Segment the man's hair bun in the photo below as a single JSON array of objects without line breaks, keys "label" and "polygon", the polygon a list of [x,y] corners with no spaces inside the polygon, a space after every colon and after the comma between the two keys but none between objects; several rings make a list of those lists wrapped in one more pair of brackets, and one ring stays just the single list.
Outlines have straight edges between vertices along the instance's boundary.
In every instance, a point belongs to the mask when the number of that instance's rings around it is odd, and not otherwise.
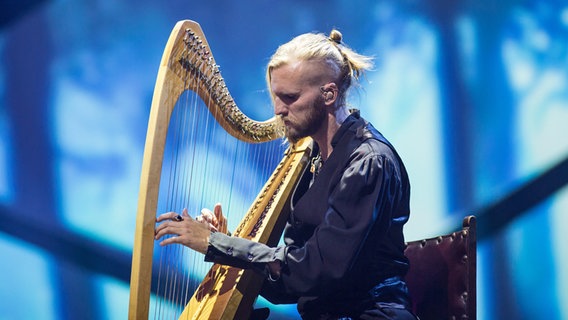
[{"label": "man's hair bun", "polygon": [[334,29],[330,32],[329,39],[330,40],[338,44],[341,44],[342,40],[342,34],[338,30]]}]

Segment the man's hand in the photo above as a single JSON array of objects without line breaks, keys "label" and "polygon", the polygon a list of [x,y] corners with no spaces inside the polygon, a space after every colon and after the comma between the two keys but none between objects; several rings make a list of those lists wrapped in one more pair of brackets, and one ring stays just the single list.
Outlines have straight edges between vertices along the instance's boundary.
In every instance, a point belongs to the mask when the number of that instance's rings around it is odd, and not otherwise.
[{"label": "man's hand", "polygon": [[177,243],[181,244],[201,253],[206,254],[209,242],[209,238],[211,233],[210,228],[207,222],[200,222],[195,220],[188,215],[187,209],[183,209],[182,216],[174,212],[168,212],[157,217],[156,222],[161,224],[156,227],[155,232],[155,239],[157,240],[167,235],[175,235],[160,242],[161,246]]},{"label": "man's hand", "polygon": [[201,215],[196,218],[198,222],[207,223],[211,231],[227,234],[227,220],[224,216],[222,212],[221,204],[217,203],[214,207],[214,212],[206,208],[202,209]]}]

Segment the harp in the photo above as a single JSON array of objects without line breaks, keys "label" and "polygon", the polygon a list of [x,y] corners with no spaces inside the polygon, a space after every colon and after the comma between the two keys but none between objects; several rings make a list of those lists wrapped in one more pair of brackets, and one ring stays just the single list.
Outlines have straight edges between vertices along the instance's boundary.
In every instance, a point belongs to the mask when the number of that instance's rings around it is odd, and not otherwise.
[{"label": "harp", "polygon": [[[277,140],[281,135],[274,118],[261,122],[250,119],[236,105],[228,90],[216,64],[200,26],[193,21],[185,20],[177,23],[171,33],[163,54],[156,81],[148,125],[141,175],[131,273],[129,319],[148,319],[150,308],[154,308],[154,317],[189,319],[247,319],[264,279],[254,271],[219,265],[207,266],[201,277],[192,269],[199,269],[185,262],[189,259],[203,260],[203,256],[178,245],[170,245],[160,250],[153,239],[156,214],[171,210],[179,211],[190,202],[197,202],[189,213],[199,212],[201,206],[213,206],[205,200],[212,196],[205,194],[211,180],[220,180],[222,195],[227,185],[245,184],[244,190],[256,189],[258,196],[249,202],[242,212],[246,212],[235,229],[233,235],[272,245],[278,242],[287,217],[291,193],[307,163],[311,145],[309,137],[300,141],[284,150],[283,144]],[[266,170],[266,179],[257,188],[248,184],[254,174],[229,175],[221,166],[209,169],[215,162],[209,158],[209,151],[202,150],[203,145],[210,145],[233,138],[246,146],[233,151],[246,162],[251,154],[279,154],[275,160],[255,161]],[[231,226],[232,213],[241,210],[235,205],[236,209],[223,207]],[[170,166],[166,175],[165,162],[180,156],[184,159]],[[257,145],[271,144],[271,140],[277,151],[255,149]],[[219,149],[227,149],[233,142],[224,142]],[[158,302],[161,306],[151,307],[151,298]],[[220,171],[220,177],[211,179],[211,174]],[[196,132],[198,125],[205,126],[202,133]],[[204,172],[208,177],[193,177]],[[219,131],[223,131],[224,137],[220,137]],[[232,173],[242,170],[233,168]],[[206,164],[197,164],[200,159]]]}]

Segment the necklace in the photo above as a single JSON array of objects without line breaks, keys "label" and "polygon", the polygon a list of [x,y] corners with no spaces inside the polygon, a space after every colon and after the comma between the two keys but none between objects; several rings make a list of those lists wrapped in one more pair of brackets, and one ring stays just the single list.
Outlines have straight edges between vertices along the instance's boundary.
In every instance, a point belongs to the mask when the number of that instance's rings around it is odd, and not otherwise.
[{"label": "necklace", "polygon": [[323,162],[321,158],[321,153],[318,153],[316,156],[311,159],[311,161],[310,172],[315,175],[314,176],[318,174],[323,164]]}]

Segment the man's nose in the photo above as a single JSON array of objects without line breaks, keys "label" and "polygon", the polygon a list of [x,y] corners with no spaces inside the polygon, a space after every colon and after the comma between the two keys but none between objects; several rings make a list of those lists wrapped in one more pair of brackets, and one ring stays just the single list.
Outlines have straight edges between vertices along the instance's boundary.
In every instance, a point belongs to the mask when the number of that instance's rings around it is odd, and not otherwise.
[{"label": "man's nose", "polygon": [[274,109],[275,115],[284,115],[284,117],[287,113],[287,107],[283,102],[278,99],[276,99],[274,103]]}]

